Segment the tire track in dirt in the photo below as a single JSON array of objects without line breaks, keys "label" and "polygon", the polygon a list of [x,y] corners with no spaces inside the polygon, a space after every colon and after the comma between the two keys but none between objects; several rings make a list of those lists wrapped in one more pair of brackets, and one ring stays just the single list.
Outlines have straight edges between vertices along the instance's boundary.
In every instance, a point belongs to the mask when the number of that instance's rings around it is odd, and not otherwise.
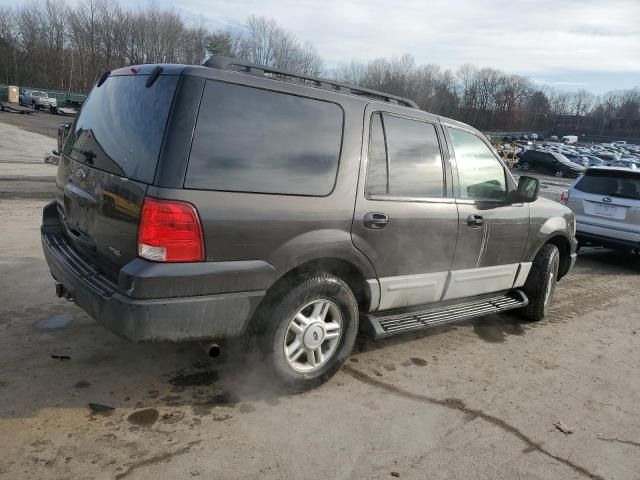
[{"label": "tire track in dirt", "polygon": [[515,436],[528,446],[524,449],[529,452],[536,451],[565,465],[583,476],[596,480],[604,480],[604,477],[590,471],[586,468],[568,459],[555,455],[514,426],[499,418],[480,410],[469,407],[462,400],[455,398],[440,399],[408,391],[391,384],[372,377],[350,366],[344,366],[341,370],[358,381],[406,399],[438,406],[463,413],[469,418],[480,418]]}]

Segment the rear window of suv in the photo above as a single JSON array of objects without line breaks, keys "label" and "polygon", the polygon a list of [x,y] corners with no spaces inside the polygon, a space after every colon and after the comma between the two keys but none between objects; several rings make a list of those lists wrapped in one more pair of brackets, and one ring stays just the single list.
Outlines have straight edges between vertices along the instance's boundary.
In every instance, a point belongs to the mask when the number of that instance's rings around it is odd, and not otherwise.
[{"label": "rear window of suv", "polygon": [[148,75],[135,76],[111,76],[99,87],[93,89],[82,108],[80,113],[64,146],[64,153],[75,160],[116,175],[152,184],[167,120],[179,76],[161,75],[150,88],[145,86]]},{"label": "rear window of suv", "polygon": [[625,198],[640,200],[640,175],[631,172],[617,171],[588,171],[573,187],[582,192],[596,195]]},{"label": "rear window of suv", "polygon": [[342,142],[343,110],[336,104],[320,100],[210,80],[206,84],[196,126],[185,182],[185,188],[228,191],[317,196],[327,196],[334,188]]}]

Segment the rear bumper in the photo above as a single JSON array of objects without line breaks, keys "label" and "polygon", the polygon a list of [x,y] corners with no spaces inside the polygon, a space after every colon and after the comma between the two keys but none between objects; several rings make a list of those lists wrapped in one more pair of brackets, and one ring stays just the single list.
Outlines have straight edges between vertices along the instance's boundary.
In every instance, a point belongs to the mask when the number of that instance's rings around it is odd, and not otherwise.
[{"label": "rear bumper", "polygon": [[[191,296],[142,298],[133,298],[78,255],[62,233],[60,223],[47,221],[45,208],[45,220],[41,230],[42,247],[52,275],[63,287],[60,293],[73,298],[77,304],[100,324],[123,338],[133,341],[182,341],[220,339],[239,336],[244,333],[257,307],[265,294],[265,289],[229,293],[201,294]],[[176,277],[167,274],[161,279],[154,278],[155,282],[146,292],[160,291],[158,280],[170,289]],[[157,273],[163,265],[150,263],[151,270]],[[137,278],[126,275],[127,282],[135,283]],[[186,265],[182,263],[180,272],[184,277]],[[139,259],[136,259],[136,268],[140,269]],[[141,283],[150,279],[141,277]],[[173,265],[167,264],[171,273]]]},{"label": "rear bumper", "polygon": [[578,241],[581,246],[587,245],[598,246],[614,249],[627,250],[640,248],[640,242],[637,242],[629,240],[615,238],[583,232],[577,232]]},{"label": "rear bumper", "polygon": [[640,248],[640,234],[638,231],[621,224],[620,227],[596,225],[592,223],[578,221],[576,236],[580,244],[590,244],[610,248],[623,249]]}]

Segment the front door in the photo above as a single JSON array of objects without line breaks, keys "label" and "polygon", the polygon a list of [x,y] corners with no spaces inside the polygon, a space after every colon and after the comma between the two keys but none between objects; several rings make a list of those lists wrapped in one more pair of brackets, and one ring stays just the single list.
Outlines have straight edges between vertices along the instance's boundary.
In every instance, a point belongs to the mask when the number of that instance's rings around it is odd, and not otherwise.
[{"label": "front door", "polygon": [[451,190],[451,173],[445,160],[447,152],[442,149],[442,131],[437,118],[424,112],[416,111],[414,116],[410,118],[401,114],[407,110],[388,106],[383,113],[370,106],[365,113],[366,131],[363,150],[363,164],[352,230],[353,243],[371,260],[379,279],[370,279],[372,289],[379,292],[379,310],[407,307],[441,300],[454,254],[458,228],[457,206]]},{"label": "front door", "polygon": [[516,188],[515,182],[506,168],[486,142],[472,131],[447,124],[445,128],[454,166],[455,192],[459,218],[459,234],[451,270],[451,276],[444,300],[466,297],[504,290],[523,285],[531,264],[520,264],[529,234],[529,204],[508,202],[508,191]]}]

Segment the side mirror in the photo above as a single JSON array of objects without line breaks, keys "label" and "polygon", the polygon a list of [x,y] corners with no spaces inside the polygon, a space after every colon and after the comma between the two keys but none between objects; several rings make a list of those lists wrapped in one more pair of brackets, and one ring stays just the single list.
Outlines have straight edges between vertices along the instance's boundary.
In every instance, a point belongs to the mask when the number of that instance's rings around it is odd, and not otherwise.
[{"label": "side mirror", "polygon": [[513,200],[516,202],[530,203],[535,201],[538,197],[540,185],[539,180],[533,177],[527,176],[521,176],[519,179],[518,186],[516,192],[514,192]]}]

